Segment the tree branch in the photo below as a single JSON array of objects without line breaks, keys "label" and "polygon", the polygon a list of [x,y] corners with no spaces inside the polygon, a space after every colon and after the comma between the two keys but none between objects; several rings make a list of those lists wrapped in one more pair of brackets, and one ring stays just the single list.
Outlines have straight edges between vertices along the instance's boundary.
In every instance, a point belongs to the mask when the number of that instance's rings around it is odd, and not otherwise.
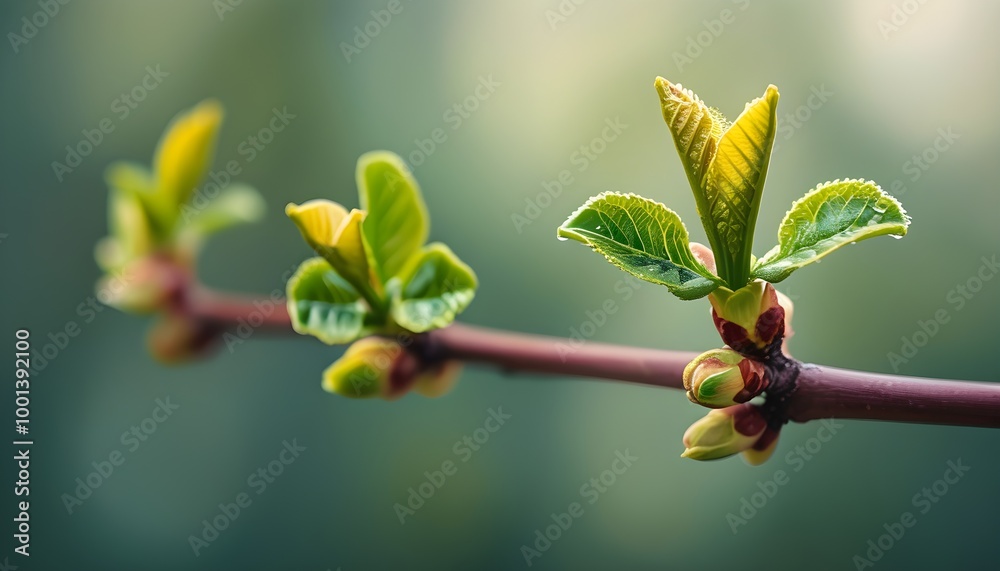
[{"label": "tree branch", "polygon": [[[939,380],[881,374],[802,364],[795,389],[784,404],[789,420],[800,422],[828,418],[842,418],[1000,428],[1000,383]],[[697,353],[647,349],[507,332],[453,323],[449,327],[416,336],[412,348],[420,358],[436,361],[453,360],[491,365],[507,372],[525,372],[615,380],[644,385],[682,389],[682,370]],[[284,300],[264,299],[217,293],[194,285],[172,305],[173,310],[220,327],[232,327],[242,322],[261,329],[289,333],[293,331]]]}]

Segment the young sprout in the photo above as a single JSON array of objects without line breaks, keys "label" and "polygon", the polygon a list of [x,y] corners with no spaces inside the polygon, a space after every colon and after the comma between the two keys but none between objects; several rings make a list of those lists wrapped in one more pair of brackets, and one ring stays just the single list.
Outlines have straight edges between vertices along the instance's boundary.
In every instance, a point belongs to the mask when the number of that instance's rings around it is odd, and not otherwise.
[{"label": "young sprout", "polygon": [[683,301],[709,296],[714,324],[727,348],[704,353],[689,365],[683,377],[690,400],[711,408],[742,403],[764,392],[768,398],[764,406],[744,404],[715,411],[691,427],[685,437],[685,458],[710,459],[742,452],[752,463],[762,462],[773,452],[779,428],[786,420],[782,408],[783,398],[793,390],[799,366],[785,354],[784,341],[790,333],[791,302],[772,287],[795,271],[846,245],[880,235],[904,236],[910,221],[900,203],[872,182],[851,178],[821,184],[792,204],[778,228],[778,244],[757,260],[752,253],[753,237],[776,131],[778,91],[772,84],[732,122],[682,86],[657,77],[655,84],[662,112],[688,180],[710,248],[690,243],[687,229],[676,213],[658,202],[633,194],[603,193],[587,201],[558,228],[558,236],[583,242],[625,272],[665,287]]}]

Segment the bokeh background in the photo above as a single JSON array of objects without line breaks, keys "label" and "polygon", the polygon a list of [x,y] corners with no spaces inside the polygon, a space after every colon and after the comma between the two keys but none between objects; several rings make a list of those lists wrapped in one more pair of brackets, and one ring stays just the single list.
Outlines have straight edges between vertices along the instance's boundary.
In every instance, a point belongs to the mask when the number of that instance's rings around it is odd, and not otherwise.
[{"label": "bokeh background", "polygon": [[[846,1],[607,2],[601,1],[409,2],[385,24],[370,24],[389,2],[131,2],[69,2],[25,43],[0,48],[3,194],[0,218],[4,339],[30,327],[36,348],[73,320],[81,330],[32,381],[32,557],[1,554],[22,569],[126,570],[223,569],[518,569],[526,566],[521,548],[580,496],[580,486],[610,466],[617,450],[640,458],[531,567],[554,569],[848,569],[905,510],[917,513],[917,524],[875,563],[878,569],[996,568],[1000,431],[849,421],[805,463],[787,458],[817,434],[820,424],[788,426],[773,460],[755,469],[736,459],[704,464],[680,459],[682,431],[703,413],[676,391],[469,369],[447,398],[358,403],[323,393],[319,374],[342,351],[307,338],[257,336],[204,362],[170,369],[153,361],[143,346],[149,320],[116,312],[80,313],[99,275],[92,247],[106,232],[104,168],[118,158],[148,163],[164,126],[175,113],[211,95],[228,109],[215,164],[240,161],[239,180],[260,188],[270,208],[266,221],[222,234],[208,244],[198,267],[205,283],[254,293],[283,288],[281,275],[310,254],[282,212],[285,203],[323,196],[355,206],[354,162],[361,153],[382,147],[410,157],[432,213],[432,239],[445,241],[478,272],[482,286],[464,322],[566,337],[609,298],[620,308],[593,336],[601,341],[693,351],[718,346],[705,302],[683,303],[651,284],[627,298],[616,285],[624,275],[585,248],[555,240],[555,227],[586,198],[603,190],[639,193],[666,203],[682,215],[696,239],[704,240],[687,183],[660,114],[652,80],[659,74],[688,86],[732,118],[771,82],[781,88],[781,124],[757,231],[757,255],[769,249],[787,205],[817,183],[841,177],[868,177],[893,190],[915,220],[905,241],[879,239],[838,253],[781,284],[796,302],[793,354],[806,361],[891,373],[889,356],[942,308],[950,319],[898,372],[911,375],[996,381],[1000,280],[988,281],[960,307],[951,293],[1000,250],[996,195],[1000,75],[999,6],[985,2]],[[254,502],[196,558],[187,540],[227,502],[249,490]],[[459,460],[459,471],[402,526],[393,508],[446,460]],[[116,128],[60,183],[51,165],[106,116]],[[127,460],[70,515],[61,498],[115,449]],[[259,496],[246,480],[293,439],[307,449]],[[464,464],[452,448],[499,407],[513,417]],[[924,515],[910,501],[958,459],[972,469]],[[783,469],[790,479],[735,535],[726,518]],[[167,397],[180,408],[132,453],[119,439]],[[170,74],[123,118],[112,107],[115,100],[141,82],[149,65]],[[296,116],[253,160],[239,146],[267,125],[276,107]],[[41,3],[17,0],[0,6],[4,34],[20,34]],[[445,112],[490,78],[499,85],[460,121]],[[565,169],[574,181],[537,211],[528,206]],[[417,164],[410,154],[439,127],[448,137]],[[613,141],[595,145],[608,119],[627,125]],[[12,468],[4,467],[5,506],[12,506]],[[925,170],[911,161],[938,143]],[[4,397],[4,427],[13,419],[13,398]],[[604,151],[585,161],[578,152],[583,144]],[[5,517],[2,545],[11,545],[12,523]],[[356,35],[367,26],[378,33],[366,43]]]}]

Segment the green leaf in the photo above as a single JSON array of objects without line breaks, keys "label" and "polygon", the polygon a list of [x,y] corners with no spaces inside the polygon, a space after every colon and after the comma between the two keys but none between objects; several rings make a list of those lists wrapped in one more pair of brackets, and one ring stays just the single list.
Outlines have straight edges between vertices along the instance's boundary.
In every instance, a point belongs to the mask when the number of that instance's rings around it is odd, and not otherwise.
[{"label": "green leaf", "polygon": [[[670,131],[696,201],[696,205],[713,251],[721,251],[722,240],[716,227],[707,217],[711,210],[708,200],[703,191],[703,180],[710,164],[715,155],[719,140],[728,127],[728,121],[718,110],[707,106],[692,92],[661,77],[656,77],[655,86],[660,98],[662,115]],[[720,270],[720,275],[725,276]]]},{"label": "green leaf", "polygon": [[394,341],[375,337],[368,337],[354,342],[339,359],[324,371],[322,385],[325,390],[351,398],[368,398],[388,395],[390,391],[390,377],[393,363],[402,350],[401,346]]},{"label": "green leaf", "polygon": [[202,236],[206,236],[220,231],[235,225],[259,221],[265,213],[266,205],[260,194],[253,188],[247,185],[235,183],[228,186],[217,196],[201,208],[197,207],[197,199],[193,205],[184,205],[181,209],[181,220],[186,230],[192,231]]},{"label": "green leaf", "polygon": [[474,272],[465,264],[444,244],[434,243],[427,246],[408,266],[401,275],[399,282],[394,282],[394,292],[391,313],[396,323],[411,332],[418,333],[447,326],[472,302],[478,283]]},{"label": "green leaf", "polygon": [[403,160],[395,154],[383,150],[364,154],[358,162],[356,175],[362,209],[368,212],[363,223],[363,234],[373,256],[377,275],[383,284],[399,273],[413,256],[417,254],[427,238],[429,229],[428,216],[418,185]]},{"label": "green leaf", "polygon": [[795,202],[782,221],[778,233],[779,244],[757,262],[753,271],[753,277],[776,283],[785,279],[796,269],[819,259],[844,245],[880,235],[893,235],[901,238],[906,233],[910,220],[899,202],[873,182],[860,180],[838,180],[820,185]]},{"label": "green leaf", "polygon": [[707,106],[692,92],[663,78],[657,78],[655,84],[660,97],[663,116],[671,132],[695,198],[698,212],[716,258],[719,274],[731,288],[737,289],[748,283],[753,234],[776,128],[777,89],[770,85],[762,97],[750,102],[734,123],[730,124],[720,112]]},{"label": "green leaf", "polygon": [[715,251],[716,263],[727,268],[728,275],[724,275],[731,288],[740,288],[750,280],[750,262],[754,230],[775,135],[776,123],[776,110],[779,94],[773,85],[767,88],[765,95],[748,104],[744,111],[723,134],[707,172],[704,187],[710,210],[702,215],[717,229],[721,244]]},{"label": "green leaf", "polygon": [[125,161],[119,161],[109,165],[104,174],[106,182],[110,187],[135,193],[150,195],[156,191],[156,183],[148,169],[139,164]]},{"label": "green leaf", "polygon": [[385,311],[381,283],[377,289],[373,287],[371,270],[369,261],[370,255],[363,236],[363,220],[366,214],[357,208],[349,212],[341,205],[325,199],[314,199],[299,205],[291,203],[286,206],[285,213],[296,224],[307,243],[330,264],[339,275],[352,285],[366,300],[380,315]]},{"label": "green leaf", "polygon": [[214,153],[217,136],[223,117],[223,108],[217,101],[209,99],[201,102],[191,109],[177,115],[167,128],[158,145],[154,160],[154,169],[158,183],[157,200],[175,216],[180,205],[186,202],[196,186],[208,169]]},{"label": "green leaf", "polygon": [[662,114],[673,136],[674,141],[693,190],[701,189],[702,181],[715,154],[719,140],[729,125],[727,119],[716,109],[708,107],[691,91],[678,84],[676,85],[661,77],[656,77],[655,86],[660,97]]},{"label": "green leaf", "polygon": [[99,265],[107,272],[117,271],[133,260],[149,253],[154,249],[155,238],[146,209],[136,192],[113,188],[110,190],[108,203],[109,235],[98,242],[95,255]]},{"label": "green leaf", "polygon": [[706,269],[691,253],[687,231],[677,214],[659,203],[631,194],[603,193],[591,199],[569,217],[558,230],[558,237],[573,239],[590,246],[620,268],[644,280],[666,286],[677,297],[687,300],[703,297],[720,285],[720,280]]},{"label": "green leaf", "polygon": [[357,292],[321,257],[305,260],[287,284],[288,308],[294,330],[301,334],[315,336],[325,343],[333,345],[350,342],[371,332],[367,322],[368,306]]},{"label": "green leaf", "polygon": [[172,213],[157,199],[156,188],[156,182],[149,170],[139,164],[121,161],[112,164],[105,170],[104,177],[113,195],[108,199],[112,203],[116,200],[114,194],[120,193],[128,194],[141,205],[147,217],[149,229],[154,242],[161,243],[167,240],[172,230]]}]

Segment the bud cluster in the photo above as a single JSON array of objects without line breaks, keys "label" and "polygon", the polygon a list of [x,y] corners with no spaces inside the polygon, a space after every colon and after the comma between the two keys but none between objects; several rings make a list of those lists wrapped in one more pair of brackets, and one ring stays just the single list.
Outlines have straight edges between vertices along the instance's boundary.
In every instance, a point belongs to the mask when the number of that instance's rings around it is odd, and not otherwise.
[{"label": "bud cluster", "polygon": [[[775,450],[780,430],[765,408],[750,402],[778,381],[771,377],[779,372],[769,365],[787,360],[787,340],[792,334],[791,322],[793,305],[788,297],[776,291],[772,284],[762,280],[755,280],[735,291],[721,286],[709,295],[713,321],[726,347],[705,352],[689,363],[683,373],[683,383],[689,399],[694,403],[714,409],[688,429],[683,438],[685,450],[682,456],[698,460],[711,460],[741,453],[750,464],[757,465],[767,460]],[[709,271],[715,272],[715,261],[711,249],[693,242],[690,250]]]},{"label": "bud cluster", "polygon": [[453,361],[445,361],[438,363],[427,363],[405,348],[399,341],[376,337],[367,337],[354,342],[340,358],[323,373],[323,388],[329,392],[352,398],[363,398],[380,397],[387,400],[394,400],[413,390],[427,397],[441,396],[450,390],[458,376],[462,365]]},{"label": "bud cluster", "polygon": [[[785,334],[786,324],[786,310],[772,284],[760,280],[756,280],[735,291],[721,286],[709,295],[714,323],[721,337],[726,344],[741,354],[761,358],[765,358],[779,349]],[[789,300],[786,305],[791,305]]]}]

